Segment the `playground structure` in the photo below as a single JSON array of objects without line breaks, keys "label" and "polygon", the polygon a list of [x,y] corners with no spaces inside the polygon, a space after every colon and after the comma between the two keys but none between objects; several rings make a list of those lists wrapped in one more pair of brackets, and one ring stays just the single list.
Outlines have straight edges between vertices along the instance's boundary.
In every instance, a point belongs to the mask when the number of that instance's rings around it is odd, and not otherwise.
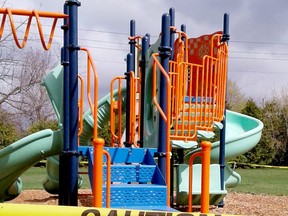
[{"label": "playground structure", "polygon": [[[162,28],[159,38],[154,44],[150,44],[149,34],[142,37],[135,35],[135,20],[130,21],[130,52],[127,56],[127,71],[124,76],[119,76],[112,80],[110,93],[98,101],[98,75],[89,50],[78,46],[77,35],[77,9],[81,3],[71,0],[65,3],[63,14],[57,13],[4,9],[0,9],[3,15],[1,25],[0,38],[3,34],[6,17],[8,15],[16,45],[21,49],[26,45],[32,18],[36,19],[43,48],[47,51],[51,44],[57,19],[64,18],[63,30],[64,34],[61,64],[48,74],[43,80],[59,122],[59,131],[44,130],[31,135],[14,143],[0,151],[0,200],[5,201],[15,198],[21,191],[21,181],[19,177],[23,172],[40,160],[47,157],[47,179],[44,184],[45,190],[51,193],[59,193],[59,205],[77,205],[77,197],[78,189],[81,185],[81,179],[78,175],[78,157],[89,158],[89,175],[94,198],[93,203],[94,207],[100,207],[161,211],[174,211],[173,207],[188,205],[188,211],[192,212],[192,204],[201,204],[201,213],[208,213],[209,205],[219,205],[226,194],[226,187],[235,187],[242,178],[224,162],[248,151],[256,145],[260,138],[263,124],[257,119],[237,113],[225,110],[227,68],[228,60],[229,18],[225,13],[223,31],[190,39],[185,32],[186,26],[182,25],[179,31],[175,26],[175,10],[170,8],[169,14],[162,15]],[[13,15],[29,15],[24,41],[20,45],[13,22]],[[78,54],[81,50],[87,53],[87,79],[86,83],[78,74]],[[49,17],[54,18],[49,40],[46,45],[41,27],[40,17]],[[104,140],[98,137],[98,131],[110,120],[112,142],[104,145]],[[125,104],[125,134],[121,128],[123,118],[123,104]],[[90,109],[84,112],[84,97],[86,93]],[[218,134],[219,138],[212,143],[208,142]],[[127,84],[123,87],[123,79]],[[176,198],[172,195],[176,190]]]}]

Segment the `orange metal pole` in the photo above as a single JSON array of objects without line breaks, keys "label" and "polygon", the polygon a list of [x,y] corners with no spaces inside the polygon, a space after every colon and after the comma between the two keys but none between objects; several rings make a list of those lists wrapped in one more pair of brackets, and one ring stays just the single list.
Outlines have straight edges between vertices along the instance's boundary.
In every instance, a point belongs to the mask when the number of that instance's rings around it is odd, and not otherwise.
[{"label": "orange metal pole", "polygon": [[78,135],[79,137],[82,133],[83,129],[83,118],[84,102],[84,82],[83,78],[79,75],[78,76],[80,83],[80,90],[79,107],[79,128]]},{"label": "orange metal pole", "polygon": [[107,152],[109,151],[104,150],[103,152],[107,159],[107,163],[106,176],[106,208],[110,208],[110,199],[111,183],[111,158],[109,153]]},{"label": "orange metal pole", "polygon": [[201,210],[200,208],[201,213],[208,213],[209,211],[209,196],[210,178],[210,156],[211,146],[211,142],[207,141],[203,141],[201,144],[202,150],[202,171],[201,190],[201,201],[200,199],[201,205]]},{"label": "orange metal pole", "polygon": [[94,149],[94,157],[93,176],[93,196],[94,194],[93,205],[95,207],[102,207],[102,198],[103,178],[103,149],[105,141],[101,138],[95,138],[93,139]]}]

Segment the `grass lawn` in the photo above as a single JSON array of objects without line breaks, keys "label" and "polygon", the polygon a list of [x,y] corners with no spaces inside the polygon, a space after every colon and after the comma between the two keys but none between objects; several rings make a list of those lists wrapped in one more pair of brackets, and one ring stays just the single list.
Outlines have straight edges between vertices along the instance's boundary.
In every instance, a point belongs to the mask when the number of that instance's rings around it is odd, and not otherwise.
[{"label": "grass lawn", "polygon": [[[288,186],[287,182],[288,178],[288,169],[279,169],[259,168],[254,169],[239,169],[235,170],[242,176],[241,184],[236,187],[237,188],[228,189],[228,191],[260,194],[281,195],[288,196]],[[46,177],[46,168],[40,167],[32,167],[23,174],[21,178],[23,182],[23,189],[43,189],[42,184],[43,181]],[[84,180],[83,179],[83,184],[82,188],[90,188],[90,183],[87,175],[82,175]],[[85,169],[81,168],[81,171],[85,171]]]},{"label": "grass lawn", "polygon": [[240,185],[234,188],[227,190],[230,191],[259,194],[282,195],[288,196],[288,186],[287,182],[288,178],[288,169],[263,168],[256,168],[254,169],[236,169],[236,172],[240,174],[242,179]]},{"label": "grass lawn", "polygon": [[[43,189],[42,183],[46,178],[46,168],[44,167],[32,167],[24,173],[23,174],[21,177],[23,185],[23,190],[34,189]],[[83,184],[81,188],[90,188],[90,184],[89,180],[88,175],[82,175],[83,179]],[[87,169],[83,169],[82,167],[81,171],[87,171]]]}]

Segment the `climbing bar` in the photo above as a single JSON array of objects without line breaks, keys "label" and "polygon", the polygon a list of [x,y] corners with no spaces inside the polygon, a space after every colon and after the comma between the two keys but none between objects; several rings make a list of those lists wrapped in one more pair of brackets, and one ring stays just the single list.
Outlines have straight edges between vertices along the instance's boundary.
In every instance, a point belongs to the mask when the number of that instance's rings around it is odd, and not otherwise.
[{"label": "climbing bar", "polygon": [[[3,35],[7,14],[9,19],[13,37],[17,47],[21,49],[25,47],[28,38],[32,20],[34,16],[35,17],[41,42],[42,45],[45,50],[48,50],[51,46],[56,26],[58,18],[68,18],[68,15],[60,13],[46,12],[39,11],[33,10],[32,11],[16,9],[4,8],[0,8],[0,13],[3,14],[2,19],[0,30],[0,39],[1,39]],[[28,20],[24,36],[24,37],[21,44],[19,40],[17,33],[17,27],[15,27],[15,24],[13,19],[13,15],[28,16]],[[48,43],[45,42],[42,26],[40,21],[40,17],[49,18],[54,18],[54,19],[50,33]]]},{"label": "climbing bar", "polygon": [[[90,52],[87,48],[85,48],[81,47],[80,50],[86,52],[87,56],[87,95],[89,106],[91,110],[94,121],[94,124],[97,125],[98,119],[97,115],[98,109],[97,103],[98,101],[98,73]],[[94,127],[93,136],[95,138],[97,138],[97,126]],[[94,90],[93,93],[94,97],[92,101],[91,91],[91,87],[93,81]],[[91,73],[91,69],[92,67],[92,71]],[[93,71],[93,75],[92,73]]]},{"label": "climbing bar", "polygon": [[189,181],[188,202],[188,212],[192,212],[192,187],[193,177],[192,179],[193,173],[193,163],[196,157],[200,157],[202,158],[201,185],[201,196],[200,200],[201,206],[201,210],[200,208],[201,213],[208,213],[209,211],[209,199],[210,169],[210,153],[212,144],[208,141],[203,141],[201,144],[202,150],[201,152],[197,152],[190,157],[189,162]]},{"label": "climbing bar", "polygon": [[[166,159],[166,175],[167,195],[167,206],[170,206],[170,158],[171,154],[170,137],[170,126],[171,106],[171,102],[170,104],[171,98],[171,83],[170,78],[168,74],[162,66],[157,57],[158,55],[159,57],[159,53],[155,53],[152,55],[153,61],[153,67],[152,65],[153,71],[152,94],[153,101],[162,118],[163,118],[166,123],[166,151],[165,155]],[[156,83],[157,75],[157,65],[160,70],[161,74],[165,77],[167,84],[166,93],[167,97],[166,112],[167,115],[164,113],[157,100],[157,94],[156,89],[157,81]]]}]

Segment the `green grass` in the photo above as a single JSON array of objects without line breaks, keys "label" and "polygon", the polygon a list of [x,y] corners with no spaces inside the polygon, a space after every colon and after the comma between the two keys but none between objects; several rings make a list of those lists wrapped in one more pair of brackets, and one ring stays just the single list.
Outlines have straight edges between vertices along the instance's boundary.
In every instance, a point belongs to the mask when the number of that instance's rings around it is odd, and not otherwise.
[{"label": "green grass", "polygon": [[[21,177],[23,185],[23,190],[36,189],[43,189],[42,183],[46,178],[46,168],[44,167],[31,167],[31,168],[21,175]],[[83,179],[83,184],[81,188],[90,188],[90,184],[89,180],[88,175],[82,175]],[[87,171],[87,169],[82,168],[78,171]]]},{"label": "green grass", "polygon": [[[288,196],[288,186],[287,182],[288,176],[288,169],[278,169],[260,168],[255,169],[239,169],[235,170],[242,176],[241,184],[236,187],[237,188],[228,189],[228,191],[240,192],[247,193],[264,194],[277,195],[284,195]],[[32,167],[24,173],[21,177],[23,184],[23,190],[32,189],[43,189],[42,184],[43,181],[46,177],[46,169],[42,167]],[[90,184],[89,182],[88,175],[82,175],[84,179],[82,188],[90,188]],[[81,168],[81,172],[82,171],[88,170]]]},{"label": "green grass", "polygon": [[230,191],[248,193],[262,194],[277,195],[283,195],[288,196],[288,186],[287,182],[288,176],[288,169],[263,168],[256,168],[254,169],[236,169],[236,172],[241,175],[241,183],[237,187],[227,190]]}]

